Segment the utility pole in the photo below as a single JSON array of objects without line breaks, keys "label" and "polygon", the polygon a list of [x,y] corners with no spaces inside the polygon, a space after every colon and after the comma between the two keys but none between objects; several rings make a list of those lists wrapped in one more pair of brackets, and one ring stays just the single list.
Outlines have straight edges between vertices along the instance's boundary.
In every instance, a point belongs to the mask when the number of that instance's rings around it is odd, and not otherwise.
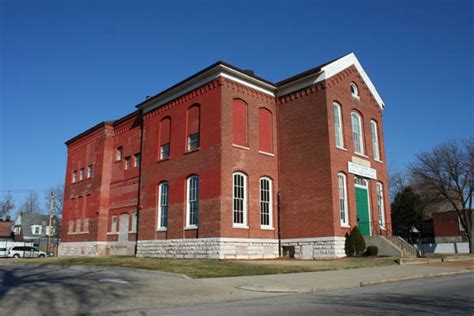
[{"label": "utility pole", "polygon": [[53,209],[54,205],[55,197],[54,191],[52,191],[50,196],[50,200],[49,217],[49,230],[47,246],[47,252],[49,256],[50,250],[51,241],[52,229],[52,219]]}]

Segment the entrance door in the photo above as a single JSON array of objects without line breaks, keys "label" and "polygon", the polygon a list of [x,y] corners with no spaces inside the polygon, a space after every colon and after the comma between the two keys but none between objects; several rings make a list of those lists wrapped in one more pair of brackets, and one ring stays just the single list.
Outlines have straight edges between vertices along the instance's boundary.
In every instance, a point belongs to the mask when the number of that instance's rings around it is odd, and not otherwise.
[{"label": "entrance door", "polygon": [[119,220],[119,241],[128,241],[129,227],[129,214],[121,214]]},{"label": "entrance door", "polygon": [[365,236],[370,236],[371,233],[369,209],[368,183],[365,179],[357,177],[355,179],[356,207],[357,209],[357,216],[358,226],[361,233]]}]

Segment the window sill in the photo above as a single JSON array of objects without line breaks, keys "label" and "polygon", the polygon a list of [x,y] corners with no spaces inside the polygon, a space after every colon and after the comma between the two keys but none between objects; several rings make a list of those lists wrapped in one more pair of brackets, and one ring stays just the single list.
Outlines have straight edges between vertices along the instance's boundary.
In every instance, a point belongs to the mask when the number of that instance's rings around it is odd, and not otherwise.
[{"label": "window sill", "polygon": [[343,228],[351,228],[350,225],[346,224],[340,224],[340,227]]},{"label": "window sill", "polygon": [[374,161],[379,163],[383,163],[383,161],[382,160],[374,159]]},{"label": "window sill", "polygon": [[336,146],[336,149],[344,151],[348,152],[347,151],[349,150],[345,149],[347,148],[341,147]]},{"label": "window sill", "polygon": [[160,159],[159,158],[156,162],[158,163],[163,162],[170,160],[170,155],[168,158]]},{"label": "window sill", "polygon": [[186,155],[187,154],[191,154],[199,151],[200,150],[200,146],[199,148],[189,151],[185,151],[184,154]]},{"label": "window sill", "polygon": [[246,150],[250,150],[250,148],[248,147],[243,146],[235,144],[232,144],[233,147]]},{"label": "window sill", "polygon": [[129,234],[134,233],[136,233],[136,231],[128,231]]},{"label": "window sill", "polygon": [[355,155],[363,157],[367,159],[369,159],[369,157],[367,155],[359,153],[354,152]]},{"label": "window sill", "polygon": [[385,227],[381,225],[379,225],[379,227],[380,229],[385,231],[386,229],[387,231],[386,227]]},{"label": "window sill", "polygon": [[232,228],[239,229],[249,229],[249,226],[245,225],[237,225],[233,224]]},{"label": "window sill", "polygon": [[354,99],[358,101],[360,101],[360,96],[352,95],[351,95],[353,99]]},{"label": "window sill", "polygon": [[199,227],[194,225],[192,226],[188,226],[183,229],[185,230],[197,230],[198,228]]},{"label": "window sill", "polygon": [[275,157],[275,154],[263,151],[259,151],[259,153],[267,156]]},{"label": "window sill", "polygon": [[107,232],[107,235],[117,235],[120,233],[116,232]]},{"label": "window sill", "polygon": [[274,231],[275,229],[274,227],[266,226],[261,226],[260,229],[263,230]]},{"label": "window sill", "polygon": [[68,232],[68,235],[78,235],[85,234],[89,234],[89,231],[85,231],[83,232]]},{"label": "window sill", "polygon": [[164,227],[160,227],[159,229],[158,227],[156,231],[159,232],[166,232],[167,230],[168,229]]}]

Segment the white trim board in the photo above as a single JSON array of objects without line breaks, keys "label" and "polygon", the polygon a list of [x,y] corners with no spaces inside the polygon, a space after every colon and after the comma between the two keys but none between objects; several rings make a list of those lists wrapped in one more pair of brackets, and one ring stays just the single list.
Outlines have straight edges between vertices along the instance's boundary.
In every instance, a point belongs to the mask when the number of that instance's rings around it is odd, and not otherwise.
[{"label": "white trim board", "polygon": [[351,53],[321,68],[321,72],[315,74],[311,74],[306,77],[297,80],[286,84],[278,88],[277,96],[280,97],[308,86],[328,79],[349,67],[354,65],[359,73],[381,109],[383,110],[385,106],[384,102],[354,53]]}]

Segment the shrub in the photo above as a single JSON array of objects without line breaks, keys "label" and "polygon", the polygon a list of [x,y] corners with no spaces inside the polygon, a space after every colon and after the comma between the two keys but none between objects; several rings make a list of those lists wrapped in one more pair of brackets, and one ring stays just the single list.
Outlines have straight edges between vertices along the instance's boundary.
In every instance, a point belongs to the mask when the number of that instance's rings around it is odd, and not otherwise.
[{"label": "shrub", "polygon": [[379,247],[371,245],[373,246],[368,246],[365,253],[366,256],[377,256],[378,252],[378,248]]},{"label": "shrub", "polygon": [[357,226],[355,227],[354,227],[350,235],[350,240],[353,246],[354,251],[356,256],[362,256],[364,253],[366,247],[364,238],[360,232],[360,231]]},{"label": "shrub", "polygon": [[350,237],[350,235],[351,234],[347,233],[345,235],[345,243],[344,247],[346,255],[346,256],[350,257],[354,256],[354,247]]}]

